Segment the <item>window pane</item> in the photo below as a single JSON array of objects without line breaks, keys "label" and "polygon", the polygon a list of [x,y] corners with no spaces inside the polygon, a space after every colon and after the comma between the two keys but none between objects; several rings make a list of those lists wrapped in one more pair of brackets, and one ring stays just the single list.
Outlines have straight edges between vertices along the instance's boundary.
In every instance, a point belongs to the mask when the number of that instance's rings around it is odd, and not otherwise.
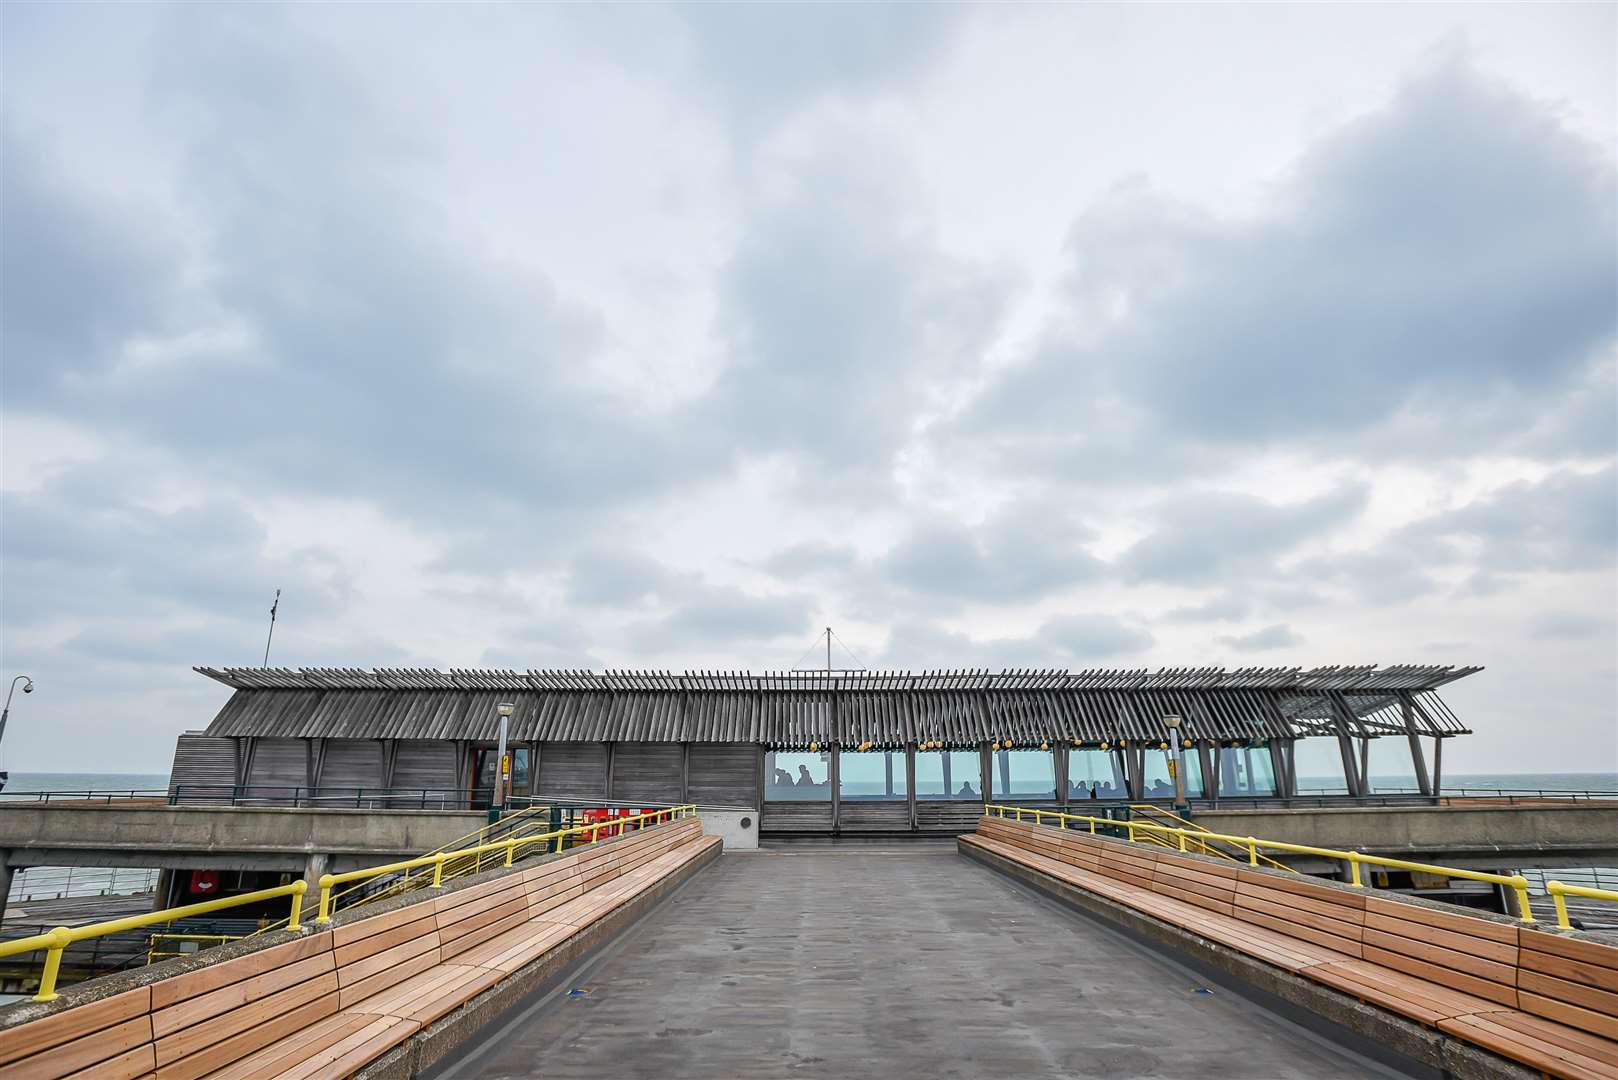
[{"label": "window pane", "polygon": [[1333,737],[1301,738],[1295,742],[1293,764],[1297,780],[1298,794],[1348,794],[1339,742]]},{"label": "window pane", "polygon": [[[1174,751],[1150,747],[1144,753],[1143,796],[1148,799],[1175,799],[1175,784],[1168,767],[1169,760]],[[1193,748],[1183,751],[1184,769],[1184,793],[1187,798],[1204,797],[1206,787],[1199,753]]]},{"label": "window pane", "polygon": [[982,800],[981,756],[977,750],[918,751],[916,755],[916,790],[918,800],[934,799]]},{"label": "window pane", "polygon": [[839,759],[839,793],[841,800],[859,800],[906,799],[906,768],[904,752],[842,752]]},{"label": "window pane", "polygon": [[1002,750],[993,752],[992,764],[994,796],[1030,799],[1051,799],[1055,797],[1054,757],[1053,752],[1041,750]]},{"label": "window pane", "polygon": [[1069,800],[1098,799],[1124,800],[1129,796],[1120,752],[1108,750],[1073,748],[1068,751]]},{"label": "window pane", "polygon": [[830,751],[771,751],[766,754],[765,766],[766,786],[765,797],[767,801],[831,801]]},{"label": "window pane", "polygon": [[1221,796],[1253,795],[1273,796],[1276,792],[1272,763],[1268,747],[1262,744],[1255,747],[1228,747],[1219,749],[1219,792]]}]

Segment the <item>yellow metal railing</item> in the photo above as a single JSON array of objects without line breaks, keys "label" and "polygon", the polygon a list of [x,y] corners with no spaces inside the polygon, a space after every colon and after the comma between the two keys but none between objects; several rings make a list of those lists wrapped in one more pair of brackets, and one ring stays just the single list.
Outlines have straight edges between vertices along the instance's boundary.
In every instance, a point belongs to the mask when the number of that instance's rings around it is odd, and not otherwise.
[{"label": "yellow metal railing", "polygon": [[1546,892],[1552,897],[1556,913],[1558,925],[1563,928],[1572,928],[1566,904],[1566,896],[1570,895],[1583,898],[1618,903],[1618,891],[1608,890],[1568,884],[1553,880],[1546,883]]},{"label": "yellow metal railing", "polygon": [[[1090,833],[1095,834],[1098,827],[1125,830],[1129,842],[1141,842],[1137,832],[1144,830],[1157,836],[1167,834],[1177,836],[1180,851],[1188,851],[1187,839],[1194,843],[1200,838],[1227,842],[1245,847],[1251,865],[1259,865],[1260,849],[1309,855],[1347,862],[1350,866],[1352,887],[1363,888],[1361,864],[1483,882],[1510,888],[1516,896],[1520,922],[1536,923],[1530,905],[1527,879],[1521,875],[1506,875],[1426,864],[1360,853],[1208,832],[1201,832],[1140,822],[1063,814],[1056,811],[986,804],[985,815],[1003,818],[1012,813],[1019,822],[1027,814],[1039,825],[1043,816],[1061,819],[1063,823],[1070,820],[1088,823]],[[1603,890],[1577,890],[1571,886],[1563,886],[1563,892],[1580,895]],[[1606,893],[1601,899],[1618,899],[1618,894]]]},{"label": "yellow metal railing", "polygon": [[[1206,828],[1163,808],[1148,804],[1130,805],[1131,814],[1145,814],[1165,818],[1175,827],[1187,829],[1193,833],[1199,853],[1231,861],[1237,861],[1237,856],[1217,846],[1210,846],[1207,841],[1213,834]],[[1260,854],[1259,863],[1273,869],[1294,873],[1298,873],[1284,863]],[[1162,846],[1175,847],[1166,840],[1158,840]],[[1188,850],[1183,842],[1179,850]]]},{"label": "yellow metal railing", "polygon": [[179,956],[194,955],[198,949],[188,950],[182,948],[170,949],[159,947],[173,943],[194,942],[200,947],[205,943],[209,945],[217,945],[240,939],[245,935],[213,934],[162,933],[150,935],[147,964],[151,965],[158,960]]},{"label": "yellow metal railing", "polygon": [[[474,830],[426,852],[417,858],[431,858],[440,854],[451,856],[468,852],[480,852],[488,848],[487,837],[491,830],[505,828],[515,837],[533,826],[540,815],[548,815],[550,806],[527,807],[503,817],[498,822],[485,824]],[[401,880],[377,892],[358,899],[353,904],[343,905],[338,902],[364,887],[365,881],[356,882],[351,889],[336,891],[330,899],[333,906],[353,907],[403,894],[425,886],[422,877],[414,877],[407,871]],[[482,871],[482,854],[475,854],[446,866],[438,876],[439,882]],[[248,937],[286,929],[288,920],[283,919],[261,926]],[[475,836],[477,843],[460,848]]]},{"label": "yellow metal railing", "polygon": [[320,879],[320,893],[317,923],[330,923],[332,912],[332,890],[336,885],[363,881],[380,875],[433,866],[432,888],[442,887],[445,864],[455,859],[495,852],[503,852],[503,865],[512,866],[518,850],[534,844],[555,842],[555,851],[560,852],[567,837],[591,834],[591,843],[602,834],[614,835],[631,825],[649,821],[652,825],[694,815],[696,811],[694,803],[606,821],[512,838],[469,848],[437,853],[389,864],[336,874],[325,874]]},{"label": "yellow metal railing", "polygon": [[39,989],[33,1000],[47,1001],[56,999],[55,989],[63,953],[68,946],[81,941],[235,907],[286,897],[292,897],[291,912],[288,929],[298,931],[302,898],[308,887],[306,881],[301,880],[285,885],[235,896],[221,897],[199,903],[75,927],[58,926],[47,933],[0,943],[0,957],[47,950]]}]

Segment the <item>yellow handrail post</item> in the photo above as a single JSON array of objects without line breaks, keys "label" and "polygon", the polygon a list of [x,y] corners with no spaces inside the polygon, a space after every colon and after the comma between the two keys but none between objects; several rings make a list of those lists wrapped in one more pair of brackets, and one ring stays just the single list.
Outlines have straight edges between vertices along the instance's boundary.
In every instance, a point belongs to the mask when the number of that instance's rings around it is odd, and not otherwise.
[{"label": "yellow handrail post", "polygon": [[331,922],[331,892],[335,883],[332,874],[323,874],[319,881],[320,886],[319,909],[316,923],[323,924]]},{"label": "yellow handrail post", "polygon": [[1518,874],[1511,877],[1511,886],[1516,893],[1521,921],[1527,923],[1533,923],[1537,921],[1532,912],[1528,891],[1528,882],[1524,876]]},{"label": "yellow handrail post", "polygon": [[293,890],[290,915],[287,928],[290,931],[296,932],[302,929],[300,921],[302,901],[308,889],[308,883],[304,879],[293,883]]},{"label": "yellow handrail post", "polygon": [[504,864],[507,868],[513,866],[513,860],[516,843],[515,841],[506,841],[506,850]]},{"label": "yellow handrail post", "polygon": [[1182,853],[1187,851],[1186,838],[1185,830],[1176,829],[1175,831],[1178,837],[1178,843],[1179,849]]},{"label": "yellow handrail post", "polygon": [[1563,883],[1554,880],[1547,882],[1546,890],[1552,897],[1555,908],[1558,926],[1565,929],[1572,929],[1567,908]]},{"label": "yellow handrail post", "polygon": [[442,881],[443,869],[446,859],[446,855],[440,854],[434,858],[434,872],[432,886],[430,887],[437,889],[442,887]]},{"label": "yellow handrail post", "polygon": [[1135,827],[1134,822],[1126,822],[1127,835],[1128,841],[1132,843],[1136,842]]},{"label": "yellow handrail post", "polygon": [[55,987],[64,950],[71,942],[70,929],[66,927],[56,927],[49,933],[52,941],[47,953],[39,988],[33,1000],[40,1001],[50,1001],[56,999]]},{"label": "yellow handrail post", "polygon": [[1356,851],[1352,851],[1348,853],[1351,870],[1351,883],[1352,887],[1359,888],[1363,887],[1360,868],[1360,854]]},{"label": "yellow handrail post", "polygon": [[1257,842],[1256,838],[1249,836],[1246,840],[1249,853],[1249,860],[1251,866],[1258,866]]},{"label": "yellow handrail post", "polygon": [[1091,835],[1096,835],[1096,820],[1092,816],[1089,821],[1089,831]]}]

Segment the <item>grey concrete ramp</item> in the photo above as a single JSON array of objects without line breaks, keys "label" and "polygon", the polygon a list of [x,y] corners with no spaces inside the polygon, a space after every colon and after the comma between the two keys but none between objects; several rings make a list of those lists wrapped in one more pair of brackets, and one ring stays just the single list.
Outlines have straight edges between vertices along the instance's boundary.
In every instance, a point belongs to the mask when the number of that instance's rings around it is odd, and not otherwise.
[{"label": "grey concrete ramp", "polygon": [[955,854],[953,845],[924,848],[912,843],[898,849],[828,847],[726,855],[560,986],[490,1030],[441,1076],[472,1078],[761,1078],[810,1076],[884,1079],[997,1077],[1355,1078],[1399,1075],[1299,1028],[1221,987],[1211,987],[1192,972]]}]

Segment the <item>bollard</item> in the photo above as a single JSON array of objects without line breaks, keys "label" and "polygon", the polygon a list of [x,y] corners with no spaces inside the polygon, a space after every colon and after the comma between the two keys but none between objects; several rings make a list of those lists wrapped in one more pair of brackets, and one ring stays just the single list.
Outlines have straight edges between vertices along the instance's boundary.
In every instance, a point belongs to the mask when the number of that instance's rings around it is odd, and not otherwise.
[{"label": "bollard", "polygon": [[292,884],[293,890],[291,912],[287,927],[289,931],[297,932],[302,929],[300,921],[302,901],[308,889],[308,883],[304,880],[300,880]]},{"label": "bollard", "polygon": [[48,950],[38,991],[33,1000],[40,1001],[49,1001],[57,999],[55,988],[64,949],[71,943],[71,930],[66,927],[56,927],[50,933],[52,943]]},{"label": "bollard", "polygon": [[331,891],[335,883],[333,875],[325,874],[319,879],[320,891],[318,916],[316,922],[322,924],[329,923],[331,919]]}]

